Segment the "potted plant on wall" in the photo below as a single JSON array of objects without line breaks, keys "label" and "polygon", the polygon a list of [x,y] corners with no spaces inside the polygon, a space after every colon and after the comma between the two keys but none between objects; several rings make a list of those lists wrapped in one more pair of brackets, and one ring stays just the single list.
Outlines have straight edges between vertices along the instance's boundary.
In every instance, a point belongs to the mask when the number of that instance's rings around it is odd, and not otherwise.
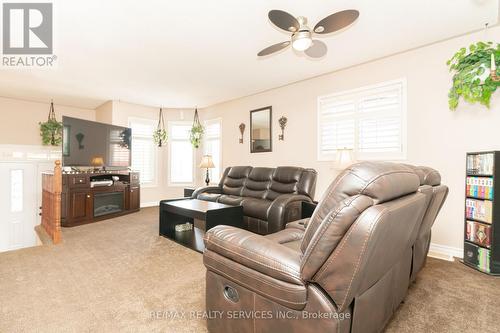
[{"label": "potted plant on wall", "polygon": [[192,127],[190,131],[190,141],[194,148],[199,148],[204,131],[204,129],[199,120],[198,112],[196,107],[195,111],[193,123]]},{"label": "potted plant on wall", "polygon": [[62,131],[63,127],[62,123],[57,121],[55,114],[54,106],[53,101],[51,101],[49,113],[48,118],[46,122],[39,122],[40,128],[40,137],[41,135],[43,145],[48,145],[57,146],[61,144],[62,140]]},{"label": "potted plant on wall", "polygon": [[449,109],[454,110],[458,107],[460,96],[464,100],[470,103],[479,103],[489,108],[491,95],[495,92],[500,83],[494,80],[491,74],[494,69],[496,74],[496,67],[495,58],[500,59],[500,44],[493,45],[493,42],[484,42],[480,41],[469,46],[469,48],[462,48],[454,54],[454,55],[447,63],[453,75],[453,82],[448,95],[449,99]]}]

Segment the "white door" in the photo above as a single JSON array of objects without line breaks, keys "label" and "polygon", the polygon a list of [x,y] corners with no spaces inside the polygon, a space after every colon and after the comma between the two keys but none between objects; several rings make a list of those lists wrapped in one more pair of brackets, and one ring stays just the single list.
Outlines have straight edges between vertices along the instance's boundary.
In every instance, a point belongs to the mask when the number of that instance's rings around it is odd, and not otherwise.
[{"label": "white door", "polygon": [[36,224],[38,215],[37,198],[36,192],[37,188],[36,183],[37,178],[35,173],[36,165],[29,163],[5,162],[0,162],[0,203],[0,252],[36,245],[36,238],[34,228]]}]

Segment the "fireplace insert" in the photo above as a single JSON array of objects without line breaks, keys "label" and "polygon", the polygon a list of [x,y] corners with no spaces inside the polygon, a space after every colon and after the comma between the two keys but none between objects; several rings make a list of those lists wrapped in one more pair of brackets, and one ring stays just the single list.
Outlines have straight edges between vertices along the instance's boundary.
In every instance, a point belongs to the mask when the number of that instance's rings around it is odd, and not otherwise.
[{"label": "fireplace insert", "polygon": [[96,217],[116,213],[123,211],[123,205],[124,201],[123,192],[110,192],[106,193],[94,193],[94,217]]}]

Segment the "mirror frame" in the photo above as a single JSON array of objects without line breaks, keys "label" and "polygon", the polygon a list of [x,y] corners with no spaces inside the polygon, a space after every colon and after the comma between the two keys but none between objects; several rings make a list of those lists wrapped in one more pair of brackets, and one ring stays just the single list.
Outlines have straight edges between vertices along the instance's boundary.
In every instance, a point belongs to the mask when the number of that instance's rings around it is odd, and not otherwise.
[{"label": "mirror frame", "polygon": [[[250,151],[251,153],[255,153],[272,152],[272,106],[269,106],[261,108],[250,111]],[[253,146],[253,121],[252,123],[253,113],[264,111],[269,109],[269,126],[270,142],[269,149],[260,150],[258,151],[254,151]]]}]

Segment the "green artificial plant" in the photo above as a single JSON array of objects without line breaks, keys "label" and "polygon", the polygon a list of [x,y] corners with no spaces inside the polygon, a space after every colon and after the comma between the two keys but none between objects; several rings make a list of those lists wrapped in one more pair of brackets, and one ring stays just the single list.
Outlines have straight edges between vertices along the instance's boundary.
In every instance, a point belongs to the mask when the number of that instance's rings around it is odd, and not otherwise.
[{"label": "green artificial plant", "polygon": [[167,143],[168,137],[167,131],[165,128],[163,115],[162,110],[160,107],[158,124],[156,130],[154,130],[153,135],[153,140],[155,144],[159,147],[162,147],[163,143]]},{"label": "green artificial plant", "polygon": [[46,122],[39,122],[40,128],[40,137],[41,135],[43,145],[48,145],[57,146],[62,143],[62,134],[63,124],[56,120],[53,102],[51,102],[48,119]]},{"label": "green artificial plant", "polygon": [[451,59],[447,61],[450,71],[454,73],[453,78],[453,84],[448,94],[449,100],[449,109],[454,110],[458,107],[460,96],[467,102],[472,103],[479,103],[489,108],[491,95],[495,92],[499,84],[491,79],[490,72],[491,56],[493,53],[497,63],[500,58],[500,43],[495,46],[493,42],[479,42],[470,45],[468,49],[464,47],[457,51]]},{"label": "green artificial plant", "polygon": [[194,148],[199,148],[202,138],[204,131],[204,129],[199,120],[198,112],[196,108],[195,111],[194,119],[192,127],[190,131],[190,141]]}]

